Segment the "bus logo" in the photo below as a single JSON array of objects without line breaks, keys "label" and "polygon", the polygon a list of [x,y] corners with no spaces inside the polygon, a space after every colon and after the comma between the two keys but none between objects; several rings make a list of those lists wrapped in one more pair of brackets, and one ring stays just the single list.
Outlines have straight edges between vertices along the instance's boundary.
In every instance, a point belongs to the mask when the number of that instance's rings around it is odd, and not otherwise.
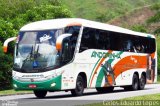
[{"label": "bus logo", "polygon": [[44,34],[43,37],[40,37],[40,42],[43,42],[48,40],[52,38],[50,35]]}]

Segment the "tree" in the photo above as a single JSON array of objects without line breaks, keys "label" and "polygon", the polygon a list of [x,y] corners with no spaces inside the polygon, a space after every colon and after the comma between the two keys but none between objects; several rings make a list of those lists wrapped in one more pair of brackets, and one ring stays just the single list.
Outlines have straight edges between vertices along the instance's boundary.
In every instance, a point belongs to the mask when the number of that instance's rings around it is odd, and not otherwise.
[{"label": "tree", "polygon": [[6,39],[10,37],[16,36],[18,35],[18,31],[23,25],[28,23],[30,22],[42,20],[49,19],[59,18],[72,17],[72,16],[71,12],[62,5],[61,4],[60,0],[4,0],[0,0],[1,4],[0,2],[0,89],[11,87],[11,72],[13,60],[13,47],[14,43],[11,43],[8,51],[10,52],[6,54],[5,55],[2,51],[2,44]]},{"label": "tree", "polygon": [[1,44],[2,45],[0,42],[0,90],[3,89],[10,88],[11,86],[11,73],[12,75],[11,71],[12,67],[11,69],[12,66],[13,58],[10,54],[7,54],[7,55],[3,53],[2,48]]}]

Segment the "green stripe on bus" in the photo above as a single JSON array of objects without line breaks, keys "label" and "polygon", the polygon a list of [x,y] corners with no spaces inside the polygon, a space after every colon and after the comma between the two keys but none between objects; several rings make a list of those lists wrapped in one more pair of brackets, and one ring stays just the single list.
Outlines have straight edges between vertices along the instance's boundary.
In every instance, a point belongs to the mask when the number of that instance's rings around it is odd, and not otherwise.
[{"label": "green stripe on bus", "polygon": [[94,69],[93,67],[91,75],[89,79],[88,86],[89,88],[90,81],[93,73],[97,65],[100,60],[100,57],[94,66]]},{"label": "green stripe on bus", "polygon": [[98,82],[102,82],[103,78],[103,76],[105,76],[104,72],[102,71],[104,71],[102,67],[97,78],[96,85],[96,87],[101,87],[101,83]]},{"label": "green stripe on bus", "polygon": [[[102,82],[104,75],[105,77],[104,71],[104,70],[105,69],[101,68],[97,78],[96,85],[96,87],[101,87]],[[114,59],[110,59],[107,61],[111,64],[112,63]]]}]

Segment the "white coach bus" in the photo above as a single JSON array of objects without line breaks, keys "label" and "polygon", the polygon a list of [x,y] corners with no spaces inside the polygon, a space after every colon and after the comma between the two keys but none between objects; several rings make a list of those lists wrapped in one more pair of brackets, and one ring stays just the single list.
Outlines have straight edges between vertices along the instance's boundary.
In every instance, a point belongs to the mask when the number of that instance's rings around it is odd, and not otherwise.
[{"label": "white coach bus", "polygon": [[84,88],[95,88],[99,92],[107,92],[111,91],[116,87],[122,87],[126,90],[139,90],[144,89],[146,83],[152,83],[156,82],[157,78],[157,60],[156,43],[155,36],[149,34],[141,33],[115,26],[92,21],[87,20],[83,19],[73,18],[66,18],[62,19],[45,20],[34,22],[26,25],[21,28],[17,37],[13,37],[6,40],[4,44],[4,51],[7,52],[7,46],[10,41],[16,40],[15,46],[14,61],[13,69],[12,73],[13,79],[13,86],[15,90],[33,90],[36,97],[41,98],[45,97],[48,91],[50,92],[55,91],[71,91],[72,95],[77,96],[83,95]]}]

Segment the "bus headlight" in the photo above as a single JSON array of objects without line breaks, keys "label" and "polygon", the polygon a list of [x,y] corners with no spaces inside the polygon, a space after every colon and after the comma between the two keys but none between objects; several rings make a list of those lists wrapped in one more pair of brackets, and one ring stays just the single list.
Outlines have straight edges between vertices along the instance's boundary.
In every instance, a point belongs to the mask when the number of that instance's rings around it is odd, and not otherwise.
[{"label": "bus headlight", "polygon": [[17,80],[20,79],[19,77],[15,76],[13,76],[13,79]]},{"label": "bus headlight", "polygon": [[12,85],[16,88],[17,88],[17,85],[15,84]]},{"label": "bus headlight", "polygon": [[52,87],[56,86],[56,83],[52,83],[51,86]]}]

